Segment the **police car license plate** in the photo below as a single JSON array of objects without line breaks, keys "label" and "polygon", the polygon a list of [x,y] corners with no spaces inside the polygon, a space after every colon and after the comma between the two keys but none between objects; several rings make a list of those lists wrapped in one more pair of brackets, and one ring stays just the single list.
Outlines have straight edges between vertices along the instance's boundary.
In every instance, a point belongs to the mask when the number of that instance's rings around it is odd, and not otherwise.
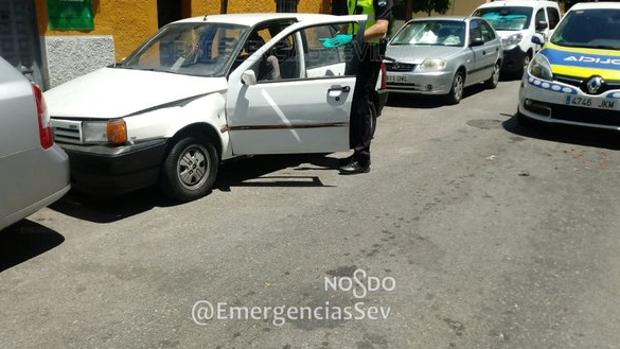
[{"label": "police car license plate", "polygon": [[567,96],[566,104],[569,105],[592,108],[611,110],[616,109],[617,106],[620,106],[620,101],[618,101],[611,99],[594,98],[578,96]]},{"label": "police car license plate", "polygon": [[407,83],[408,81],[408,77],[405,75],[398,75],[388,74],[387,78],[387,82],[390,83]]}]

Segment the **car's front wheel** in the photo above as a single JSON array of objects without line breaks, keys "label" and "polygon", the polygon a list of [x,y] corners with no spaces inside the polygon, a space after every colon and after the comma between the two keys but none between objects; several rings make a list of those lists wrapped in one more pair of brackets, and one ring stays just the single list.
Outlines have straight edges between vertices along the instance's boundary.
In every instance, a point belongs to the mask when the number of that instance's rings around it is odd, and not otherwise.
[{"label": "car's front wheel", "polygon": [[446,100],[448,104],[454,105],[459,104],[463,96],[464,91],[465,87],[465,76],[462,71],[458,71],[455,76],[450,93],[446,96]]},{"label": "car's front wheel", "polygon": [[165,159],[162,168],[162,174],[160,182],[163,192],[170,198],[176,201],[185,202],[195,200],[204,196],[211,190],[217,176],[219,162],[219,158],[217,150],[213,144],[207,140],[200,137],[189,136],[180,140],[173,145]]}]

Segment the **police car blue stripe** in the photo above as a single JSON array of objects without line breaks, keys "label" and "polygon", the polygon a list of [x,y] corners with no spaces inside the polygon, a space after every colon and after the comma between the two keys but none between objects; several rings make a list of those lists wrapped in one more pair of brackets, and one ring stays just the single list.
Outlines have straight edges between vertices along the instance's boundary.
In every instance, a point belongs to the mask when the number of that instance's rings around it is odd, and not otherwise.
[{"label": "police car blue stripe", "polygon": [[612,56],[588,54],[584,54],[576,52],[569,52],[552,49],[544,49],[541,53],[546,56],[549,61],[552,65],[557,65],[572,66],[586,68],[594,68],[605,69],[620,70],[620,56]]}]

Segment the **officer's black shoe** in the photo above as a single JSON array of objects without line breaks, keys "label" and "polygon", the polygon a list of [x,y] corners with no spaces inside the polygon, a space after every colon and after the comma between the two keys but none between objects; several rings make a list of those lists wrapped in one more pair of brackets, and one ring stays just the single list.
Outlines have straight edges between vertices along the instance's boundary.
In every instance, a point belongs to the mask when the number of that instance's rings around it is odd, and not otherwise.
[{"label": "officer's black shoe", "polygon": [[363,164],[358,161],[354,161],[349,164],[344,166],[340,166],[339,170],[342,175],[350,175],[368,173],[370,172],[370,164]]},{"label": "officer's black shoe", "polygon": [[352,164],[354,161],[355,163],[355,154],[351,155],[351,156],[344,158],[338,160],[338,165],[339,167],[343,167]]}]

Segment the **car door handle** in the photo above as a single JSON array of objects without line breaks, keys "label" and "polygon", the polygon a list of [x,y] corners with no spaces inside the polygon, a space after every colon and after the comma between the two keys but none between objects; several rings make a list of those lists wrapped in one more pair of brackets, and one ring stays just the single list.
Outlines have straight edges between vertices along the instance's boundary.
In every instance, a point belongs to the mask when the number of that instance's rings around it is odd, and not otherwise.
[{"label": "car door handle", "polygon": [[334,86],[329,89],[328,92],[339,91],[346,93],[352,92],[351,91],[351,87],[349,86]]},{"label": "car door handle", "polygon": [[485,51],[483,51],[482,54],[485,55],[488,53]]}]

